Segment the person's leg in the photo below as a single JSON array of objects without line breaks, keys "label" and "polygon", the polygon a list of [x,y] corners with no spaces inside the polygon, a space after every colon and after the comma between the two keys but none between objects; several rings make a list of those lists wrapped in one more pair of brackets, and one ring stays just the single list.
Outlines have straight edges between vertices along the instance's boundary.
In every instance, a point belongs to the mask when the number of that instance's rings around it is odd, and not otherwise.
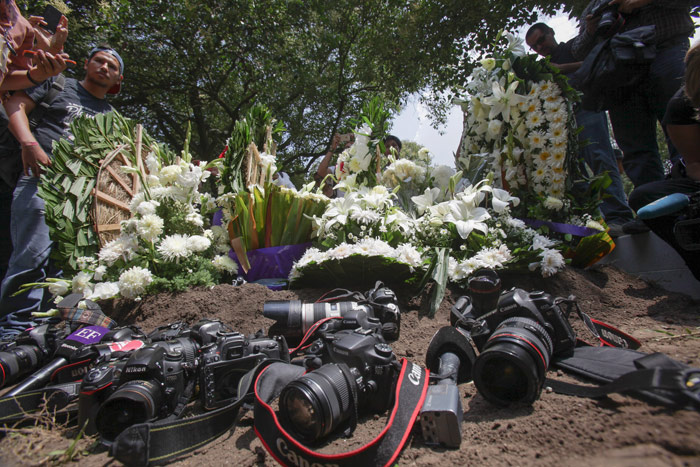
[{"label": "person's leg", "polygon": [[575,113],[578,127],[583,127],[579,137],[581,144],[581,152],[586,163],[596,175],[607,172],[611,180],[611,185],[605,189],[606,196],[600,206],[605,221],[609,224],[613,223],[620,224],[633,220],[634,216],[632,211],[628,205],[617,163],[611,143],[607,120],[605,113],[580,110]]},{"label": "person's leg", "polygon": [[13,189],[2,180],[0,180],[0,280],[4,278],[12,251],[11,235],[10,226],[11,222],[10,218],[12,198]]},{"label": "person's leg", "polygon": [[42,281],[46,278],[45,269],[47,265],[51,246],[48,227],[44,219],[44,202],[37,194],[38,178],[22,176],[19,180],[15,189],[12,206],[11,231],[13,246],[13,252],[9,262],[7,274],[0,288],[0,314],[3,318],[0,322],[0,326],[4,328],[15,325],[17,320],[29,322],[29,313],[40,310],[44,296],[44,289],[34,289],[15,297],[10,296],[23,284]]},{"label": "person's leg", "polygon": [[659,154],[656,138],[656,129],[657,119],[650,107],[647,99],[649,88],[648,80],[644,80],[634,92],[630,93],[626,98],[612,104],[609,111],[615,138],[623,153],[623,165],[625,172],[636,188],[646,183],[663,180],[664,176],[664,171]]},{"label": "person's leg", "polygon": [[[689,40],[682,39],[671,45],[658,49],[656,58],[652,64],[649,75],[650,91],[649,96],[650,108],[660,123],[663,120],[669,101],[681,86],[685,70],[684,59],[689,47]],[[681,157],[666,134],[666,140],[669,151],[671,162],[675,163]]]}]

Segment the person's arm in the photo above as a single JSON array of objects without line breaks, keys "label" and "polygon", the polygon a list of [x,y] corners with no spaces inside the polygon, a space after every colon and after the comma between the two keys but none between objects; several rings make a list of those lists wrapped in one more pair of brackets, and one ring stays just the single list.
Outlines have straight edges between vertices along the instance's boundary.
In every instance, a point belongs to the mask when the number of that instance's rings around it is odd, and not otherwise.
[{"label": "person's arm", "polygon": [[609,5],[618,5],[620,13],[628,14],[653,2],[650,0],[611,0]]},{"label": "person's arm", "polygon": [[681,155],[685,164],[687,176],[692,179],[700,181],[700,124],[681,125],[667,124],[666,130],[673,144]]},{"label": "person's arm", "polygon": [[563,73],[566,74],[572,73],[579,69],[582,63],[580,60],[579,62],[575,62],[563,64],[552,63],[550,64],[557,68]]},{"label": "person's arm", "polygon": [[59,54],[55,56],[39,50],[34,57],[35,66],[29,69],[13,70],[6,75],[0,86],[0,91],[23,90],[40,84],[50,77],[57,75],[66,69],[68,56],[67,54]]},{"label": "person's arm", "polygon": [[340,141],[340,135],[336,133],[333,137],[330,147],[318,167],[317,172],[315,177],[319,182],[325,178],[330,173],[329,168],[332,157]]},{"label": "person's arm", "polygon": [[42,172],[40,165],[48,166],[52,163],[49,158],[36,140],[30,129],[28,116],[37,104],[23,91],[19,91],[14,94],[5,105],[9,120],[8,127],[10,131],[21,145],[22,151],[22,159],[25,175],[29,175],[29,169],[31,169],[32,175],[36,177],[40,176]]},{"label": "person's arm", "polygon": [[52,34],[41,27],[42,24],[46,26],[46,23],[41,16],[31,16],[28,21],[32,26],[34,31],[34,35],[36,39],[36,48],[42,50],[49,52],[54,55],[55,55],[63,51],[63,47],[67,39],[68,33],[68,22],[66,16],[61,16],[56,28],[56,33]]}]

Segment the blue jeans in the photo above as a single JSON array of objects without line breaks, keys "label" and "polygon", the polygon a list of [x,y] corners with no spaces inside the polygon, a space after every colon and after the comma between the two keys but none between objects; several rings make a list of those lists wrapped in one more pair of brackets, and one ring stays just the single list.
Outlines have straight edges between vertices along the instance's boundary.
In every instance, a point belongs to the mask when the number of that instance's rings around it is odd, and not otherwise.
[{"label": "blue jeans", "polygon": [[[681,85],[685,67],[684,58],[689,46],[688,38],[676,40],[658,49],[656,57],[652,63],[648,74],[633,92],[611,105],[609,112],[616,140],[624,155],[623,164],[626,173],[636,187],[647,183],[664,179],[664,170],[660,157],[656,137],[657,121],[662,122],[668,102]],[[666,139],[673,163],[678,157],[678,153]]]},{"label": "blue jeans", "polygon": [[606,195],[600,206],[604,219],[608,224],[615,223],[621,224],[634,219],[634,213],[628,205],[617,163],[610,139],[610,134],[607,123],[607,119],[604,112],[594,112],[586,110],[578,110],[575,115],[578,126],[583,128],[579,136],[581,144],[581,153],[586,163],[596,176],[606,171],[611,179],[611,183],[604,191]]},{"label": "blue jeans", "polygon": [[52,242],[49,237],[49,229],[45,222],[44,213],[44,201],[37,195],[37,186],[39,179],[35,177],[21,176],[18,182],[13,195],[11,218],[11,232],[13,248],[6,275],[0,288],[0,326],[6,330],[13,328],[19,330],[22,326],[29,327],[31,320],[31,312],[47,308],[47,301],[50,294],[42,289],[32,289],[25,293],[15,297],[10,297],[22,284],[43,281],[47,276],[46,272]]}]

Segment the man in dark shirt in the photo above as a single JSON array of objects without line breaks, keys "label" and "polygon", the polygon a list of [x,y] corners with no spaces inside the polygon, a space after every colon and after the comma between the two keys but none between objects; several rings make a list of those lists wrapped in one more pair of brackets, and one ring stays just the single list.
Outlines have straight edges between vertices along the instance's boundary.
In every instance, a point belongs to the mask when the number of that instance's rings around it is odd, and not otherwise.
[{"label": "man in dark shirt", "polygon": [[51,165],[52,143],[61,138],[71,139],[70,124],[79,115],[94,115],[111,111],[112,107],[106,100],[107,93],[116,93],[121,82],[124,65],[119,53],[106,46],[94,48],[85,62],[86,77],[81,81],[66,77],[63,89],[51,102],[41,121],[34,131],[30,130],[28,115],[47,95],[53,84],[53,78],[33,88],[15,93],[5,105],[9,120],[9,128],[21,146],[24,174],[17,183],[12,204],[11,228],[13,249],[7,273],[0,289],[0,331],[19,331],[28,321],[30,312],[44,308],[48,297],[44,297],[44,289],[35,289],[16,297],[10,297],[22,284],[44,280],[51,246],[48,227],[44,218],[44,202],[37,194],[37,186],[43,166]]},{"label": "man in dark shirt", "polygon": [[[586,163],[596,175],[607,171],[612,183],[605,191],[608,196],[603,199],[600,207],[606,222],[610,227],[610,236],[618,236],[623,233],[622,226],[626,224],[630,225],[634,218],[634,214],[628,205],[613,148],[611,144],[606,115],[601,112],[593,112],[581,109],[577,109],[575,113],[577,124],[583,128],[579,136],[581,144],[581,152]],[[571,51],[571,41],[563,43],[558,43],[555,38],[554,29],[543,23],[535,23],[528,31],[526,35],[526,42],[532,49],[540,55],[550,57],[550,62],[565,74],[570,75],[580,67],[581,62],[576,60]]]},{"label": "man in dark shirt", "polygon": [[[618,8],[625,21],[619,32],[629,31],[641,26],[655,25],[656,34],[656,56],[642,80],[632,91],[619,94],[619,98],[608,103],[609,113],[616,139],[624,154],[623,165],[626,173],[632,181],[635,187],[665,178],[656,138],[657,123],[662,121],[669,100],[680,87],[684,69],[683,60],[689,46],[689,37],[694,33],[694,24],[690,16],[690,7],[699,5],[697,0],[592,0],[583,12],[578,36],[571,41],[571,51],[576,60],[584,60],[596,43],[605,38],[596,32],[600,17],[590,15],[591,11],[603,2]],[[669,143],[669,151],[674,162],[678,159],[678,151]]]}]

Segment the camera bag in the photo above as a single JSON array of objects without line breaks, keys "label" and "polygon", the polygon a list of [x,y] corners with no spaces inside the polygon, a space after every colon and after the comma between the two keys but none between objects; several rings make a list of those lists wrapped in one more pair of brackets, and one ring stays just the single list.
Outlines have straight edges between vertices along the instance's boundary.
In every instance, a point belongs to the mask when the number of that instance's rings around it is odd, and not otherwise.
[{"label": "camera bag", "polygon": [[581,105],[585,110],[600,111],[608,109],[612,103],[619,102],[639,85],[647,74],[650,65],[656,57],[656,30],[654,25],[640,27],[616,34],[610,38],[597,44],[586,57],[581,66],[570,78],[571,85],[583,93]]},{"label": "camera bag", "polygon": [[290,364],[274,363],[261,372],[255,383],[255,394],[254,425],[256,433],[265,447],[280,464],[285,466],[312,465],[322,466],[327,465],[354,467],[358,465],[391,465],[394,461],[408,438],[425,398],[428,386],[429,371],[404,359],[402,363],[402,368],[398,378],[394,404],[386,426],[377,437],[364,447],[340,454],[324,454],[311,450],[290,436],[280,424],[274,410],[269,404],[276,398],[287,384],[303,374],[304,368]]}]

